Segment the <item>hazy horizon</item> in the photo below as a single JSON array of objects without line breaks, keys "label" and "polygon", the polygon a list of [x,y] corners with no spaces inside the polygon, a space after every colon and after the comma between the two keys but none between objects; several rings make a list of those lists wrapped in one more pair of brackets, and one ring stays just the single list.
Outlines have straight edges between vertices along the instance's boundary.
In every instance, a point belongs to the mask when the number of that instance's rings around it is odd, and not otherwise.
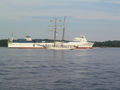
[{"label": "hazy horizon", "polygon": [[[25,35],[30,35],[32,38],[51,39],[53,38],[53,32],[50,31],[51,28],[47,27],[52,24],[50,24],[50,20],[56,17],[63,20],[63,16],[67,16],[66,23],[66,28],[65,39],[67,40],[71,40],[75,37],[77,37],[81,35],[85,35],[88,39],[88,40],[95,41],[117,40],[120,40],[120,10],[120,1],[118,0],[50,0],[3,0],[5,1],[0,1],[0,12],[1,10],[0,19],[0,39],[2,39],[11,37],[12,32],[16,38],[24,38]],[[62,31],[58,31],[58,40],[59,38],[60,40]]]}]

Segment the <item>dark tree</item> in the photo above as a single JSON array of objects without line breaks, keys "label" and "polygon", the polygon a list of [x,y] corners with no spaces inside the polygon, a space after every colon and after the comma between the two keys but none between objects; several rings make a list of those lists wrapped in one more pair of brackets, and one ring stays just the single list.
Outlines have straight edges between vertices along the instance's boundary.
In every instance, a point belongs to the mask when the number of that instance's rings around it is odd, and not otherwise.
[{"label": "dark tree", "polygon": [[7,47],[8,45],[8,40],[6,39],[2,39],[4,40],[0,40],[0,47]]}]

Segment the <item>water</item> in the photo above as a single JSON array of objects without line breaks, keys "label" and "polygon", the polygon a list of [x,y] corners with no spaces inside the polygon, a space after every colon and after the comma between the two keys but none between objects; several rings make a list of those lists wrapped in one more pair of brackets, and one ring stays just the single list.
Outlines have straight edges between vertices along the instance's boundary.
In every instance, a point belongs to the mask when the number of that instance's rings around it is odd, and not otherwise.
[{"label": "water", "polygon": [[0,48],[0,90],[120,90],[120,48],[99,48],[87,50],[67,50],[63,51],[43,50],[33,50],[25,49],[27,50],[21,49],[16,49]]}]

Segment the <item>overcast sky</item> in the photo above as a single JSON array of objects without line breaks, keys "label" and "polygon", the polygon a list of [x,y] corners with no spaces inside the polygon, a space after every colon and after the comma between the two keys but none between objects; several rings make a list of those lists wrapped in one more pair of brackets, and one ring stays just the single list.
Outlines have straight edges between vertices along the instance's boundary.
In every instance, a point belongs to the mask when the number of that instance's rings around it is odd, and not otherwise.
[{"label": "overcast sky", "polygon": [[[86,35],[86,36],[89,40],[96,41],[115,40],[120,40],[120,0],[0,0],[0,38],[6,38],[11,37],[12,32],[16,38],[22,38],[26,35],[30,35],[34,38],[53,38],[53,32],[50,31],[51,28],[48,27],[48,25],[51,25],[49,21],[55,17],[58,17],[59,19],[63,19],[63,16],[67,16],[66,23],[66,30],[65,39],[72,40],[74,37],[82,35]],[[58,32],[58,36],[59,38],[61,34],[61,31]]]}]

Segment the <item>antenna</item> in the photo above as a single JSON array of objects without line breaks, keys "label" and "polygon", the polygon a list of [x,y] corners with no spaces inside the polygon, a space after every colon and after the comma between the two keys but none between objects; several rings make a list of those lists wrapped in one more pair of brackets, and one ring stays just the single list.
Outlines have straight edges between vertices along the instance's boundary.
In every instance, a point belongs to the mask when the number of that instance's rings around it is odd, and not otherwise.
[{"label": "antenna", "polygon": [[14,40],[13,37],[13,33],[12,33],[10,38],[9,39],[10,43],[11,42]]},{"label": "antenna", "polygon": [[13,31],[11,35],[13,38]]}]

